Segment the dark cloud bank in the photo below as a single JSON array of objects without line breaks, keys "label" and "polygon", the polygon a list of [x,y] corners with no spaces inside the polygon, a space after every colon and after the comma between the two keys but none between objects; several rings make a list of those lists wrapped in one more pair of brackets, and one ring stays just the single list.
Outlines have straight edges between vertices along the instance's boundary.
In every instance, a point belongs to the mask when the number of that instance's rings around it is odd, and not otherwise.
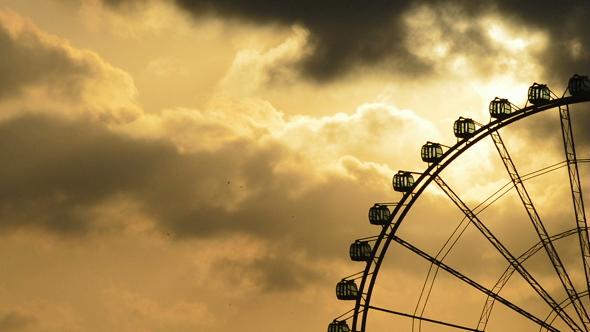
[{"label": "dark cloud bank", "polygon": [[[159,230],[177,237],[208,237],[219,233],[242,232],[257,234],[263,238],[290,237],[306,237],[312,242],[321,241],[308,221],[321,219],[328,223],[349,222],[360,224],[339,206],[343,204],[365,206],[347,193],[359,190],[357,181],[338,178],[334,178],[292,198],[293,192],[300,191],[303,174],[276,174],[274,168],[288,150],[279,143],[260,146],[253,140],[238,140],[225,144],[220,150],[181,154],[173,145],[162,141],[133,139],[111,132],[101,125],[84,120],[66,120],[46,115],[26,114],[0,123],[0,152],[6,162],[0,163],[0,228],[7,230],[27,226],[36,226],[66,234],[81,234],[96,230],[96,215],[92,209],[124,195],[140,202],[140,211],[155,221]],[[321,226],[338,228],[336,224]],[[240,200],[244,191],[249,193]]]},{"label": "dark cloud bank", "polygon": [[[125,205],[130,198],[135,209],[128,217],[138,216],[154,221],[155,231],[172,240],[217,238],[233,234],[248,234],[268,243],[272,251],[251,263],[225,262],[219,269],[250,273],[265,291],[289,290],[303,286],[307,280],[320,280],[316,270],[303,266],[295,253],[302,254],[310,260],[323,260],[327,257],[340,257],[355,234],[364,234],[362,229],[368,227],[368,221],[357,218],[365,213],[351,213],[350,210],[365,211],[370,205],[370,196],[376,197],[378,191],[367,190],[351,179],[333,177],[293,197],[293,191],[301,191],[302,173],[276,175],[273,169],[287,151],[285,147],[277,143],[262,147],[252,140],[236,140],[215,151],[182,154],[170,143],[154,140],[133,139],[111,132],[102,125],[86,120],[66,120],[51,116],[29,113],[0,123],[0,153],[5,161],[0,164],[0,229],[4,235],[19,229],[36,229],[63,237],[75,238],[120,232],[127,227],[128,221],[110,213],[111,208],[130,209]],[[249,191],[248,197],[239,202],[240,191]]]},{"label": "dark cloud bank", "polygon": [[[403,18],[408,11],[419,6],[426,5],[436,9],[447,8],[439,15],[454,15],[458,17],[476,20],[486,14],[496,12],[505,19],[530,30],[547,32],[550,38],[549,49],[542,57],[549,70],[547,79],[563,79],[577,73],[588,73],[590,68],[590,19],[590,3],[585,0],[575,0],[564,3],[553,1],[532,1],[489,0],[485,1],[435,0],[417,2],[409,0],[399,1],[374,0],[368,1],[346,0],[288,0],[278,1],[258,0],[254,1],[232,0],[223,1],[211,0],[175,0],[176,4],[190,13],[197,19],[213,15],[229,19],[236,19],[264,25],[278,25],[285,26],[299,24],[310,30],[310,42],[313,52],[299,64],[303,75],[318,81],[329,81],[358,66],[385,64],[395,73],[416,75],[429,72],[429,65],[420,61],[406,50],[405,29]],[[495,52],[484,31],[474,29],[459,33],[442,25],[442,34],[454,34],[452,39],[460,41],[452,45],[453,51],[463,53],[477,52],[480,57]],[[148,0],[102,0],[117,9],[133,10],[134,6]],[[569,48],[576,42],[581,56],[575,57],[564,49]]]}]

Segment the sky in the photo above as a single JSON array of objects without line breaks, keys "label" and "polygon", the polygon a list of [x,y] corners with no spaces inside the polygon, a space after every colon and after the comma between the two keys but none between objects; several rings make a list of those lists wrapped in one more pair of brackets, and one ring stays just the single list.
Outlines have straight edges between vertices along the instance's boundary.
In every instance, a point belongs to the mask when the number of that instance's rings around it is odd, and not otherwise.
[{"label": "sky", "polygon": [[[420,148],[427,141],[456,144],[451,125],[461,115],[487,124],[489,103],[496,95],[524,108],[528,86],[535,82],[546,83],[559,98],[573,74],[590,75],[590,4],[584,0],[569,1],[566,5],[553,1],[389,1],[93,0],[0,0],[0,296],[0,331],[142,331],[324,331],[329,323],[354,305],[335,299],[336,282],[363,269],[362,263],[349,261],[348,248],[355,239],[378,235],[379,227],[368,224],[367,211],[376,202],[397,202],[402,196],[391,189],[391,177],[400,169],[419,172],[428,166],[420,160]],[[522,175],[564,160],[558,112],[546,112],[502,129],[503,137]],[[470,206],[475,207],[510,180],[492,143],[482,141],[441,174]],[[398,235],[434,255],[461,219],[460,211],[436,188],[429,188],[405,220]],[[392,246],[376,287],[374,304],[411,314],[429,266],[400,246]],[[575,226],[566,168],[526,182],[550,233],[559,233]],[[425,315],[474,327],[485,298],[440,272]],[[482,218],[517,256],[537,242],[519,198],[512,191],[482,212]],[[491,288],[507,264],[470,228],[446,260]],[[578,158],[589,159],[588,103],[571,107]],[[543,318],[548,309],[519,279],[504,290],[507,297]],[[563,294],[544,256],[538,255],[528,267],[561,302]],[[558,243],[576,286],[583,284],[574,236]],[[408,320],[376,313],[371,331],[410,331]],[[489,330],[531,326],[500,307]],[[580,163],[581,179],[588,179],[588,163]]]}]

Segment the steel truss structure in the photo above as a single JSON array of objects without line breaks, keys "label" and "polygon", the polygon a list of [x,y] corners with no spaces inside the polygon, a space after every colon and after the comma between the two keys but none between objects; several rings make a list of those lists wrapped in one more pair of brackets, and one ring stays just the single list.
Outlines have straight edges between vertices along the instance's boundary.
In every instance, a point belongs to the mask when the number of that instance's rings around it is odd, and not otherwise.
[{"label": "steel truss structure", "polygon": [[[354,309],[339,317],[329,327],[328,332],[367,332],[369,313],[378,311],[453,328],[472,331],[485,331],[495,303],[499,303],[535,323],[543,331],[561,331],[552,323],[558,318],[569,330],[577,332],[590,332],[590,320],[588,316],[590,263],[590,246],[579,170],[569,109],[573,105],[590,101],[590,92],[546,100],[520,109],[512,104],[513,112],[483,125],[475,122],[478,126],[472,133],[461,137],[456,144],[446,149],[440,158],[428,160],[429,166],[418,177],[398,202],[388,205],[393,209],[386,222],[378,223],[383,226],[378,236],[371,238],[372,246],[371,258],[363,259],[366,263],[364,270],[353,276],[359,283]],[[500,135],[499,130],[522,119],[552,109],[559,109],[565,156],[576,221],[575,228],[550,236],[524,184],[525,179],[537,175],[520,175]],[[476,326],[471,327],[425,317],[419,309],[427,304],[421,296],[415,314],[374,306],[371,301],[380,270],[392,241],[410,250],[430,263],[485,294],[487,298]],[[477,216],[479,212],[469,208],[441,178],[440,173],[467,150],[488,136],[492,139],[511,181],[511,187],[517,193],[540,241],[518,256],[511,253]],[[446,243],[455,243],[468,225],[473,225],[504,258],[509,265],[494,286],[487,288],[441,261],[451,249],[445,244],[439,254],[442,258],[432,256],[396,235],[402,222],[423,192],[434,181],[466,217]],[[550,309],[548,316],[540,318],[499,295],[504,286],[516,271]],[[545,251],[568,297],[558,303],[522,264],[538,252]],[[554,245],[554,241],[578,234],[578,236],[586,284],[582,291],[577,290]],[[350,329],[343,323],[350,319],[352,323]],[[574,310],[565,310],[570,305]]]}]

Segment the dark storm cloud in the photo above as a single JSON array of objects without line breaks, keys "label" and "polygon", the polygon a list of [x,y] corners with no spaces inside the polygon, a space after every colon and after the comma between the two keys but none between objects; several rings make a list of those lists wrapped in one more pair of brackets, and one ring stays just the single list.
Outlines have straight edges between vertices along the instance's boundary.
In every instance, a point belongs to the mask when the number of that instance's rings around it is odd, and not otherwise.
[{"label": "dark storm cloud", "polygon": [[[194,224],[192,236],[206,236],[218,230],[233,226],[228,214],[208,205],[208,202],[230,200],[231,196],[226,185],[227,179],[237,180],[240,167],[244,167],[247,178],[243,183],[253,188],[250,182],[264,185],[267,168],[262,166],[269,160],[254,152],[249,161],[242,153],[248,147],[238,143],[216,153],[180,154],[173,145],[155,141],[133,140],[110,132],[99,125],[86,121],[67,121],[53,117],[28,114],[0,124],[0,152],[7,161],[1,164],[0,189],[2,221],[3,227],[17,227],[29,224],[42,226],[57,232],[84,232],[93,229],[93,221],[88,210],[119,194],[127,194],[144,202],[146,212],[155,217],[162,229],[170,232],[187,231],[188,227],[175,226],[186,223]],[[247,174],[248,163],[255,163],[260,166],[257,172]]]},{"label": "dark storm cloud", "polygon": [[[320,279],[321,264],[313,268],[302,266],[300,255],[308,262],[320,262],[329,257],[345,258],[349,243],[366,234],[367,222],[362,218],[373,197],[378,197],[380,190],[360,190],[357,180],[334,176],[314,185],[312,189],[300,190],[306,174],[276,174],[274,167],[289,150],[277,143],[262,145],[252,140],[237,140],[211,152],[180,153],[173,145],[155,140],[132,139],[109,131],[101,125],[82,120],[70,121],[44,115],[27,114],[0,123],[0,152],[4,161],[0,166],[0,228],[5,234],[17,229],[41,229],[54,234],[76,237],[116,232],[126,227],[126,221],[109,213],[110,209],[129,209],[126,198],[131,198],[138,210],[134,210],[132,217],[154,221],[156,230],[170,240],[216,238],[234,234],[247,234],[263,241],[270,249],[251,262],[237,262],[231,259],[214,268],[248,274],[263,291],[292,291]],[[242,191],[248,191],[246,198],[239,199]],[[107,226],[100,222],[109,219]],[[303,192],[294,196],[293,191]],[[284,258],[295,253],[295,257]]]},{"label": "dark storm cloud", "polygon": [[141,202],[141,211],[156,221],[158,230],[176,237],[207,237],[224,232],[254,233],[264,238],[298,236],[311,238],[311,243],[321,241],[309,221],[321,219],[333,227],[350,218],[348,212],[338,208],[343,204],[363,204],[346,194],[359,188],[355,180],[335,177],[321,183],[294,198],[293,192],[301,191],[300,187],[307,175],[300,173],[275,174],[274,167],[289,151],[279,143],[261,145],[253,140],[237,140],[226,144],[217,150],[191,153],[179,153],[173,145],[162,141],[133,139],[110,132],[102,126],[88,121],[69,121],[43,115],[28,114],[0,123],[0,153],[6,161],[0,164],[0,228],[12,228],[38,226],[60,233],[82,233],[95,230],[95,216],[90,210],[122,194]]},{"label": "dark storm cloud", "polygon": [[44,116],[26,115],[0,124],[0,150],[5,159],[1,166],[0,212],[2,216],[1,223],[2,227],[18,227],[28,225],[40,225],[59,232],[80,232],[88,229],[90,220],[83,210],[98,204],[113,194],[134,190],[150,171],[157,168],[163,160],[175,155],[174,148],[167,146],[124,139],[88,122],[68,122]]},{"label": "dark storm cloud", "polygon": [[[496,0],[503,16],[507,18],[523,24],[525,28],[531,28],[535,30],[549,33],[550,40],[548,50],[542,55],[542,59],[548,70],[546,79],[554,83],[558,82],[565,86],[569,78],[574,74],[590,75],[590,2],[583,0],[577,0],[564,3],[549,0],[539,1],[528,0],[524,1]],[[578,55],[571,53],[572,48],[577,48]]]},{"label": "dark storm cloud", "polygon": [[228,284],[242,288],[244,283],[252,282],[256,284],[259,289],[263,291],[274,292],[291,291],[304,289],[307,284],[325,282],[326,276],[319,273],[314,267],[310,267],[307,263],[290,257],[293,252],[297,252],[298,248],[282,244],[274,246],[272,251],[262,253],[254,261],[233,259],[230,257],[221,258],[213,263],[214,274],[225,279]]},{"label": "dark storm cloud", "polygon": [[[198,19],[205,16],[214,15],[230,19],[244,20],[264,25],[268,24],[288,26],[298,23],[311,31],[310,42],[314,52],[301,63],[301,70],[308,76],[318,80],[326,80],[339,76],[359,63],[374,63],[384,59],[389,54],[397,55],[398,69],[409,68],[425,70],[418,60],[410,56],[403,46],[403,25],[399,17],[412,6],[410,1],[312,1],[308,0],[298,1],[207,1],[177,0],[178,6],[188,11]],[[137,3],[142,0],[105,0],[106,3],[118,7],[129,7],[129,3]]]},{"label": "dark storm cloud", "polygon": [[[403,21],[404,16],[411,9],[424,5],[450,9],[436,13],[440,16],[452,16],[463,19],[476,20],[486,14],[497,13],[503,19],[520,25],[525,29],[547,32],[550,38],[549,49],[542,57],[549,70],[548,77],[552,78],[571,75],[575,72],[588,72],[590,68],[588,58],[590,54],[590,19],[590,3],[584,0],[576,0],[564,4],[553,1],[512,1],[504,0],[472,1],[447,0],[418,2],[409,0],[401,1],[312,0],[256,1],[230,0],[226,1],[206,0],[176,0],[177,5],[194,15],[197,19],[205,16],[214,15],[229,19],[243,20],[263,25],[277,25],[288,26],[299,23],[310,31],[309,43],[314,51],[300,63],[302,72],[309,77],[320,81],[333,79],[360,65],[372,65],[386,62],[395,73],[426,74],[430,69],[429,65],[407,51],[406,45],[417,41],[406,40],[407,28]],[[452,50],[483,59],[493,51],[484,31],[474,30],[462,32],[451,31],[443,25],[440,32],[456,40]],[[130,10],[144,0],[103,0],[112,7]],[[576,49],[577,55],[571,52],[572,47]],[[448,23],[453,21],[453,17],[449,17]]]}]

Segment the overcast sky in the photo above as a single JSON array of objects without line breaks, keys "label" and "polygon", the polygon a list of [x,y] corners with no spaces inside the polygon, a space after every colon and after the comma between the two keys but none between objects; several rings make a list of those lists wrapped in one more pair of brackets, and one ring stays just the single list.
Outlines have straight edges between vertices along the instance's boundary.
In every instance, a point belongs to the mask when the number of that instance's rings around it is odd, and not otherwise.
[{"label": "overcast sky", "polygon": [[[376,202],[396,202],[402,196],[391,189],[391,176],[400,169],[420,172],[428,166],[420,160],[420,148],[427,140],[453,146],[452,124],[460,115],[488,123],[488,103],[498,95],[523,108],[528,87],[534,82],[546,83],[560,98],[572,74],[590,75],[590,4],[585,0],[568,1],[567,6],[554,1],[455,1],[261,0],[0,0],[0,327],[0,331],[214,331],[324,331],[333,319],[353,307],[335,299],[334,284],[364,267],[348,258],[348,247],[355,239],[376,235],[380,229],[367,223],[367,210]],[[504,130],[504,138],[523,175],[564,160],[558,112],[533,117]],[[471,206],[475,206],[510,180],[492,144],[483,141],[442,174]],[[434,254],[462,217],[450,201],[433,188],[418,203],[399,234]],[[413,312],[415,300],[429,266],[396,246],[378,284],[375,300],[393,310]],[[529,183],[552,234],[575,227],[565,168]],[[517,257],[537,241],[518,197],[509,193],[483,214]],[[506,265],[475,233],[459,244],[448,260],[491,288]],[[463,286],[452,280],[432,297],[431,316],[475,327],[485,298],[464,296]],[[580,158],[588,158],[588,104],[571,108]],[[524,284],[515,282],[506,294],[544,319],[548,308]],[[560,302],[563,296],[550,269],[532,267]],[[564,246],[564,261],[575,261],[577,237]],[[392,329],[388,316],[378,316],[373,329]],[[577,266],[572,271],[575,285],[584,284]],[[586,187],[588,164],[579,165]],[[496,319],[497,329],[514,321]],[[460,307],[473,299],[479,307]]]}]

